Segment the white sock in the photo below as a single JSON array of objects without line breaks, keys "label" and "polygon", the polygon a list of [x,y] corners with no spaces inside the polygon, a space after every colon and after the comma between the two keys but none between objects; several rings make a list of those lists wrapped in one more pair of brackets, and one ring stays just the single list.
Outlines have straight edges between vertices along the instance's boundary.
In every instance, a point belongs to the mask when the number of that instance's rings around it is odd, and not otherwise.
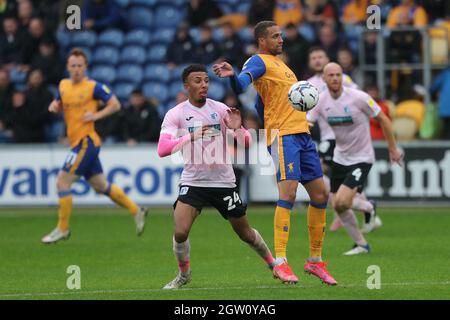
[{"label": "white sock", "polygon": [[357,245],[359,245],[363,246],[367,245],[367,242],[364,237],[360,231],[358,227],[358,225],[354,212],[350,209],[348,209],[342,213],[338,214],[342,222],[344,227],[349,235]]}]

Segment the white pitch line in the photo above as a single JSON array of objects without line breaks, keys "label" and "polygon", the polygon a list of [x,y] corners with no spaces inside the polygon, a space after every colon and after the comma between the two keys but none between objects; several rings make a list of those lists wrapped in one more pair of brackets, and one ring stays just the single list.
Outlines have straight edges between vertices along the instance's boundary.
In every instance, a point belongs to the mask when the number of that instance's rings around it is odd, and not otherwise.
[{"label": "white pitch line", "polygon": [[[0,298],[28,297],[39,296],[54,296],[77,295],[100,294],[136,293],[141,292],[143,293],[148,292],[175,292],[172,290],[166,290],[158,288],[159,289],[129,289],[107,290],[78,291],[62,292],[46,292],[26,293],[4,294],[0,294]],[[316,285],[281,285],[277,286],[266,286],[244,287],[215,287],[193,288],[183,288],[174,291],[177,292],[201,290],[206,291],[221,291],[234,290],[257,289],[279,289],[310,288],[319,287]],[[381,286],[425,286],[423,285],[445,286],[450,285],[450,281],[445,281],[441,282],[410,282],[388,283],[381,283]],[[366,285],[360,284],[344,284],[339,286],[336,288],[366,287]]]}]

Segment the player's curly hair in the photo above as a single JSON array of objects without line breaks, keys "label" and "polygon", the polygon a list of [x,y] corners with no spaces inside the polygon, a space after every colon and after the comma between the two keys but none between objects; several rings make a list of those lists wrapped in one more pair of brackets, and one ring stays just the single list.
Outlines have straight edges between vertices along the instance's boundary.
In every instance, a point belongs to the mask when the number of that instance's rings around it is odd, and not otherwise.
[{"label": "player's curly hair", "polygon": [[274,26],[278,26],[277,25],[274,21],[260,21],[255,25],[254,32],[254,37],[257,44],[258,44],[258,40],[259,38],[263,38],[267,36],[267,29]]},{"label": "player's curly hair", "polygon": [[191,64],[184,69],[182,73],[182,80],[185,84],[190,73],[195,72],[203,72],[207,73],[207,69],[205,65],[199,64]]}]

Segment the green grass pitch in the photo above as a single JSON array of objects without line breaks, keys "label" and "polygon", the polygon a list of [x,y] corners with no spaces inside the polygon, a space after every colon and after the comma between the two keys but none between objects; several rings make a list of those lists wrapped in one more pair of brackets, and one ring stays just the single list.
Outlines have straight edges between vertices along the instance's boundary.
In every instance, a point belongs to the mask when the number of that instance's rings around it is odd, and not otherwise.
[{"label": "green grass pitch", "polygon": [[[194,299],[229,300],[266,299],[270,300],[315,299],[450,299],[450,208],[420,208],[406,209],[380,208],[379,213],[383,220],[384,226],[367,236],[372,249],[371,254],[349,257],[341,255],[353,245],[343,229],[333,233],[327,231],[324,246],[324,256],[329,264],[329,270],[339,283],[335,288],[323,285],[317,278],[304,274],[302,268],[308,253],[308,246],[305,209],[298,207],[293,210],[288,255],[290,263],[299,278],[298,285],[286,285],[272,278],[271,273],[254,251],[238,239],[227,222],[215,210],[205,210],[194,224],[190,237],[193,280],[185,288],[177,291],[165,291],[160,289],[176,275],[177,267],[172,251],[173,216],[171,209],[152,209],[144,233],[140,239],[134,234],[134,222],[125,210],[105,208],[87,209],[75,208],[71,220],[72,238],[57,244],[45,245],[40,243],[40,238],[54,227],[56,220],[56,210],[51,208],[39,209],[0,209],[0,300],[9,299],[138,299],[187,300]],[[270,248],[273,249],[273,208],[250,206],[248,213],[250,224],[260,231]],[[65,284],[69,276],[66,269],[71,265],[78,265],[81,271],[81,290],[69,290]],[[369,290],[367,286],[367,268],[372,265],[379,266],[381,273],[381,288]],[[331,221],[332,216],[329,210],[327,220]]]}]

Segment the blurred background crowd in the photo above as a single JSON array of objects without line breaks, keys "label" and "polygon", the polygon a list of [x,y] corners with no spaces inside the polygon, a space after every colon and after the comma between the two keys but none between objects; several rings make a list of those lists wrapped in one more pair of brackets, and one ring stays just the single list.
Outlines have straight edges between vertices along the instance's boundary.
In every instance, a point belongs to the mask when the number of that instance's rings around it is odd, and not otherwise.
[{"label": "blurred background crowd", "polygon": [[[161,121],[166,111],[187,98],[180,78],[182,69],[189,63],[202,63],[209,66],[218,61],[227,60],[240,71],[245,60],[257,52],[251,28],[260,20],[273,20],[283,28],[284,52],[282,57],[300,79],[306,79],[314,74],[308,67],[308,50],[315,45],[323,47],[331,59],[340,63],[346,73],[364,90],[373,96],[393,120],[398,138],[405,140],[418,139],[450,139],[450,75],[448,45],[450,41],[450,1],[400,0],[188,0],[70,0],[64,1],[0,0],[0,143],[65,143],[65,135],[62,115],[52,115],[46,111],[56,93],[59,81],[68,75],[65,69],[66,54],[74,47],[80,47],[86,52],[89,62],[89,77],[109,85],[122,103],[121,113],[96,123],[96,128],[106,144],[121,142],[131,145],[142,142],[154,142],[158,140]],[[217,79],[210,68],[210,97],[242,110],[247,128],[260,128],[259,120],[253,108],[255,93],[253,89],[238,97],[231,92],[226,80]],[[81,30],[68,30],[66,22],[74,11],[66,12],[70,5],[81,7]],[[367,29],[367,8],[376,4],[380,14],[381,29]],[[373,139],[383,139],[382,135],[374,123],[372,129]],[[426,71],[432,76],[428,84],[423,81]]]}]

